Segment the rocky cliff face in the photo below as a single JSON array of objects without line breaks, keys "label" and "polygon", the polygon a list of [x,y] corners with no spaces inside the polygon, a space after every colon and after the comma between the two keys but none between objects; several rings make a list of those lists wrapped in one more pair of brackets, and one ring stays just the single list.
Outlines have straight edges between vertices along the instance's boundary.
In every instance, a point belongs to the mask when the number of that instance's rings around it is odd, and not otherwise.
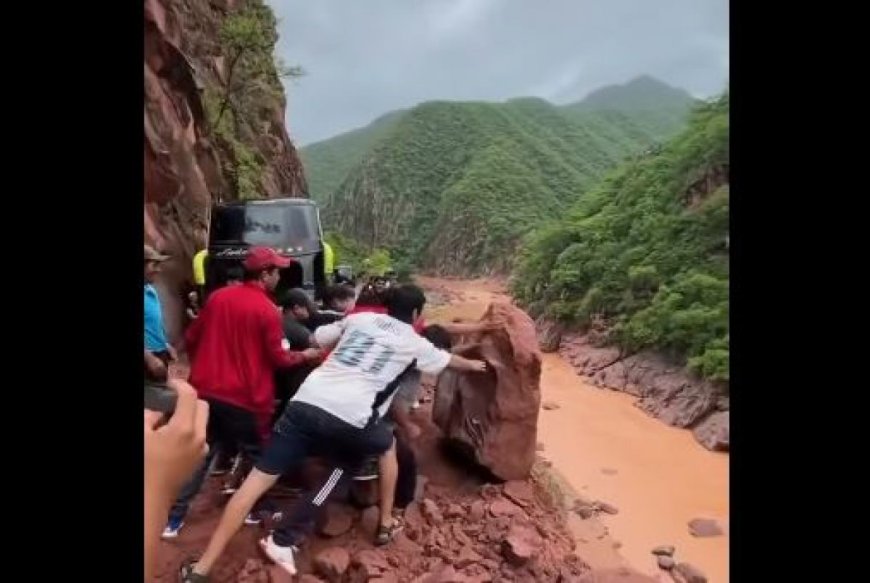
[{"label": "rocky cliff face", "polygon": [[227,51],[221,39],[221,27],[227,18],[245,9],[261,17],[268,39],[276,39],[274,16],[261,0],[144,0],[144,213],[145,241],[173,255],[158,286],[165,306],[169,336],[176,342],[180,333],[183,289],[190,277],[192,255],[205,244],[211,202],[246,197],[306,196],[307,188],[300,161],[286,131],[284,120],[285,98],[276,72],[271,70],[257,80],[269,90],[245,91],[245,98],[234,103],[234,115],[224,115],[219,132],[214,128],[216,100],[225,93],[228,73]]}]

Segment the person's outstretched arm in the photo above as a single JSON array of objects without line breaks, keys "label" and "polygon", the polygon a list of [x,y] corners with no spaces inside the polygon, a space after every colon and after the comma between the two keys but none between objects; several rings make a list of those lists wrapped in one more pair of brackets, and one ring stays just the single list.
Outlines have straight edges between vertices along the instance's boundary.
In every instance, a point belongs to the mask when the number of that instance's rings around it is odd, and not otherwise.
[{"label": "person's outstretched arm", "polygon": [[461,371],[472,372],[485,372],[487,369],[487,365],[486,361],[480,360],[472,360],[453,354],[448,364],[448,368]]},{"label": "person's outstretched arm", "polygon": [[183,486],[202,462],[207,451],[206,441],[206,428],[208,416],[208,404],[198,399],[194,390],[188,383],[174,378],[167,385],[178,393],[175,411],[167,424],[159,426],[163,414],[145,409],[144,414],[144,563],[145,581],[152,581],[157,549],[170,507]]},{"label": "person's outstretched arm", "polygon": [[441,324],[444,329],[451,334],[457,335],[478,333],[492,331],[499,328],[500,326],[492,322],[483,322],[465,323],[452,322]]}]

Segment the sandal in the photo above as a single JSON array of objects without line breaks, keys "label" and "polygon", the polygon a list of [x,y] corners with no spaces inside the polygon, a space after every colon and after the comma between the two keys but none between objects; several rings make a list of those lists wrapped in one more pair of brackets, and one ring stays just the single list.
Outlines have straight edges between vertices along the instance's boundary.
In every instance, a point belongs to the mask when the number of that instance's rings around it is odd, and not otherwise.
[{"label": "sandal", "polygon": [[403,530],[404,525],[400,517],[396,515],[394,515],[392,522],[389,526],[379,525],[375,539],[375,545],[380,546],[387,544],[393,540],[397,534]]},{"label": "sandal", "polygon": [[208,583],[209,579],[207,575],[202,575],[194,572],[193,568],[196,562],[194,559],[189,559],[181,566],[179,575],[181,583]]}]

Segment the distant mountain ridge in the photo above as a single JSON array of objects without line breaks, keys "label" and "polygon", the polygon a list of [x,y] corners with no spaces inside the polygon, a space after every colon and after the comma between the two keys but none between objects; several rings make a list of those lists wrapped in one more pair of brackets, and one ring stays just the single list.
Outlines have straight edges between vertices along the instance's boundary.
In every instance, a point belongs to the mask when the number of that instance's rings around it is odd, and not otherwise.
[{"label": "distant mountain ridge", "polygon": [[542,221],[557,217],[621,161],[659,144],[683,129],[693,98],[684,92],[645,76],[621,86],[606,87],[573,104],[559,107],[537,97],[520,97],[500,103],[432,101],[382,116],[368,126],[304,147],[300,152],[313,198],[322,204],[325,227],[371,248],[384,247],[413,264],[435,272],[465,274],[506,271],[512,263],[512,252],[522,236]]}]

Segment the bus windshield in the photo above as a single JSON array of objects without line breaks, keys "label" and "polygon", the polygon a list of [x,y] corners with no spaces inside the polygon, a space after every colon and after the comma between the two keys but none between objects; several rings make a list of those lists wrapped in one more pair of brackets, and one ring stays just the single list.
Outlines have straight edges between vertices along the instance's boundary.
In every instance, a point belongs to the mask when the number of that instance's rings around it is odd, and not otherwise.
[{"label": "bus windshield", "polygon": [[212,244],[246,244],[252,246],[264,246],[281,249],[291,253],[296,252],[315,252],[319,250],[320,242],[320,229],[316,207],[310,205],[251,204],[214,208],[210,238]]}]

